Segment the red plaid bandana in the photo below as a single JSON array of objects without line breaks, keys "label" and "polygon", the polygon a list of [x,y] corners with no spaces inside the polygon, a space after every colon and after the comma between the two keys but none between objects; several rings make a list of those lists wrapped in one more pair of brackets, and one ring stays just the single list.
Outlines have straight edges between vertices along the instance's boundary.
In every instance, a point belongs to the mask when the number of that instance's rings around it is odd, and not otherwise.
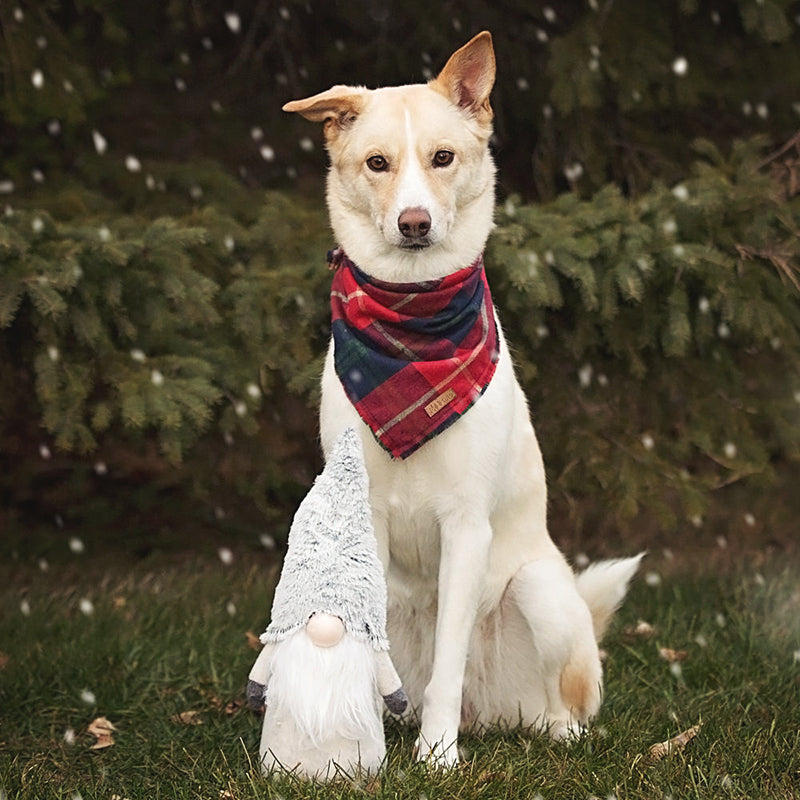
[{"label": "red plaid bandana", "polygon": [[395,458],[406,458],[464,414],[483,393],[493,376],[499,355],[497,330],[482,255],[471,266],[438,280],[416,283],[389,283],[372,278],[357,267],[338,249],[328,258],[336,269],[331,292],[335,369],[351,402],[384,448]]}]

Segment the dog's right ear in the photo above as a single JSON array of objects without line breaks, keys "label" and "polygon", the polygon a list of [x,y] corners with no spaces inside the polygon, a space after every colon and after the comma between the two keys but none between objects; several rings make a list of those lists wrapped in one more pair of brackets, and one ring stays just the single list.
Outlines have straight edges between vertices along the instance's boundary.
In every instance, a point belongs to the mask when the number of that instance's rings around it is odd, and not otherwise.
[{"label": "dog's right ear", "polygon": [[308,98],[288,102],[283,107],[283,111],[299,113],[308,120],[315,122],[323,122],[326,137],[331,138],[338,132],[353,123],[361,112],[366,101],[367,88],[338,85],[328,90]]}]

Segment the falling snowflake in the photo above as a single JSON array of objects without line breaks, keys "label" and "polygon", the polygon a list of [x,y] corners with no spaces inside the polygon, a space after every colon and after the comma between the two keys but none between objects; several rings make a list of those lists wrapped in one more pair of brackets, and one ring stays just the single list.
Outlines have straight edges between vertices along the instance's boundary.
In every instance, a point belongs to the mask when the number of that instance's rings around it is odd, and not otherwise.
[{"label": "falling snowflake", "polygon": [[249,396],[254,399],[257,399],[261,397],[261,391],[258,385],[251,383],[247,385],[246,390]]},{"label": "falling snowflake", "polygon": [[63,740],[65,744],[70,745],[74,745],[76,740],[76,735],[74,729],[68,726],[64,731],[63,736]]},{"label": "falling snowflake", "polygon": [[641,442],[644,448],[649,451],[653,450],[655,446],[655,442],[652,436],[648,434],[644,434],[641,438]]},{"label": "falling snowflake", "polygon": [[724,446],[723,450],[725,455],[728,459],[732,459],[736,458],[738,451],[736,445],[732,442],[727,442]]},{"label": "falling snowflake", "polygon": [[140,363],[146,361],[146,355],[141,349],[135,348],[130,351],[130,355],[133,360]]},{"label": "falling snowflake", "polygon": [[298,143],[300,148],[305,152],[311,152],[314,148],[314,144],[313,140],[309,137],[302,137]]},{"label": "falling snowflake", "polygon": [[239,33],[241,29],[241,20],[239,16],[236,12],[227,12],[224,16],[225,22],[229,30],[233,33]]},{"label": "falling snowflake", "polygon": [[745,524],[749,527],[754,527],[756,523],[756,517],[751,513],[746,513],[744,516],[744,520]]},{"label": "falling snowflake", "polygon": [[228,566],[232,564],[234,560],[234,556],[232,551],[226,547],[222,547],[218,549],[218,556],[220,560],[224,565]]},{"label": "falling snowflake", "polygon": [[705,297],[701,297],[698,301],[698,309],[701,313],[706,314],[710,309],[710,301]]},{"label": "falling snowflake", "polygon": [[687,187],[683,184],[679,184],[672,188],[672,195],[682,202],[686,202],[689,198],[689,192]]},{"label": "falling snowflake", "polygon": [[583,388],[587,388],[591,385],[593,373],[593,367],[589,364],[584,364],[578,371],[579,385]]},{"label": "falling snowflake", "polygon": [[58,362],[60,354],[59,349],[55,346],[52,345],[48,347],[48,356],[52,362]]},{"label": "falling snowflake", "polygon": [[662,579],[659,573],[654,571],[649,571],[645,577],[645,581],[647,585],[654,588],[660,586],[662,582]]},{"label": "falling snowflake", "polygon": [[80,612],[86,616],[91,616],[94,612],[94,606],[91,600],[87,598],[82,598],[79,602],[79,608]]},{"label": "falling snowflake", "polygon": [[40,457],[44,460],[49,460],[52,456],[51,452],[49,448],[46,444],[42,444],[39,448],[39,453]]},{"label": "falling snowflake", "polygon": [[263,145],[260,149],[260,154],[263,160],[270,162],[274,161],[275,157],[275,151],[271,146],[267,145]]},{"label": "falling snowflake", "polygon": [[20,611],[22,615],[26,617],[30,616],[31,612],[31,607],[29,602],[27,599],[23,599],[20,603]]},{"label": "falling snowflake", "polygon": [[85,552],[85,545],[83,541],[78,537],[71,537],[68,543],[70,551],[75,554],[81,554]]},{"label": "falling snowflake", "polygon": [[233,601],[229,601],[226,606],[226,610],[229,616],[234,617],[237,612],[237,607]]},{"label": "falling snowflake", "polygon": [[95,463],[94,468],[95,473],[99,476],[105,476],[108,471],[107,465],[103,461],[99,461]]},{"label": "falling snowflake", "polygon": [[0,194],[10,194],[14,192],[15,186],[12,180],[2,180],[0,183]]},{"label": "falling snowflake", "polygon": [[36,69],[31,75],[31,81],[34,88],[39,89],[43,88],[44,82],[44,74],[40,69]]},{"label": "falling snowflake", "polygon": [[153,385],[159,387],[163,385],[164,381],[164,377],[162,373],[158,370],[153,370],[151,373],[151,381]]},{"label": "falling snowflake", "polygon": [[672,70],[676,76],[682,77],[686,75],[688,71],[689,66],[688,61],[684,56],[679,56],[673,61],[672,66]]},{"label": "falling snowflake", "polygon": [[141,171],[141,163],[137,157],[133,155],[128,155],[125,160],[126,169],[132,173],[136,173]]},{"label": "falling snowflake", "polygon": [[57,137],[61,132],[61,122],[57,119],[53,119],[47,124],[48,133],[52,136]]},{"label": "falling snowflake", "polygon": [[87,689],[83,689],[80,695],[80,698],[85,704],[90,705],[94,705],[96,702],[96,697],[95,693]]},{"label": "falling snowflake", "polygon": [[259,541],[262,546],[266,549],[270,550],[275,549],[276,545],[275,539],[271,534],[264,533],[259,536]]}]

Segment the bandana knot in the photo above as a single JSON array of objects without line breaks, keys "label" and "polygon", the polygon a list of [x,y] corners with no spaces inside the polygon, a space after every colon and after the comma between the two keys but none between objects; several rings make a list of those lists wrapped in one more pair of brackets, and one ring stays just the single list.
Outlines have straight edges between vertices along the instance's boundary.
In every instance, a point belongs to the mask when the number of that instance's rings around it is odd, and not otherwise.
[{"label": "bandana knot", "polygon": [[395,458],[406,458],[458,419],[477,401],[492,379],[499,356],[497,329],[482,256],[470,266],[437,280],[414,283],[391,283],[372,278],[351,262],[340,249],[328,254],[331,265],[336,268],[331,293],[332,323],[335,369],[348,397],[381,445]]}]

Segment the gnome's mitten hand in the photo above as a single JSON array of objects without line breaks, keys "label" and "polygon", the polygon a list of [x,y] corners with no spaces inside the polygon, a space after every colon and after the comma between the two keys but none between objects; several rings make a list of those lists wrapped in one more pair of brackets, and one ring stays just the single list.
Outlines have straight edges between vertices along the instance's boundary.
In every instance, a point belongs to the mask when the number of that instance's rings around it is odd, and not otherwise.
[{"label": "gnome's mitten hand", "polygon": [[389,711],[398,715],[402,714],[408,708],[408,698],[406,693],[402,686],[400,688],[388,695],[384,695],[383,698],[385,704]]},{"label": "gnome's mitten hand", "polygon": [[254,711],[260,711],[265,707],[266,689],[271,671],[271,662],[275,647],[271,642],[264,646],[250,672],[247,687],[247,694],[248,706]]},{"label": "gnome's mitten hand", "polygon": [[403,713],[408,705],[408,698],[404,690],[400,679],[395,669],[388,652],[382,651],[376,654],[376,678],[377,686],[387,707],[392,713],[399,714]]},{"label": "gnome's mitten hand", "polygon": [[246,692],[248,706],[250,710],[257,713],[263,711],[266,705],[266,686],[257,682],[252,680],[248,680]]}]

